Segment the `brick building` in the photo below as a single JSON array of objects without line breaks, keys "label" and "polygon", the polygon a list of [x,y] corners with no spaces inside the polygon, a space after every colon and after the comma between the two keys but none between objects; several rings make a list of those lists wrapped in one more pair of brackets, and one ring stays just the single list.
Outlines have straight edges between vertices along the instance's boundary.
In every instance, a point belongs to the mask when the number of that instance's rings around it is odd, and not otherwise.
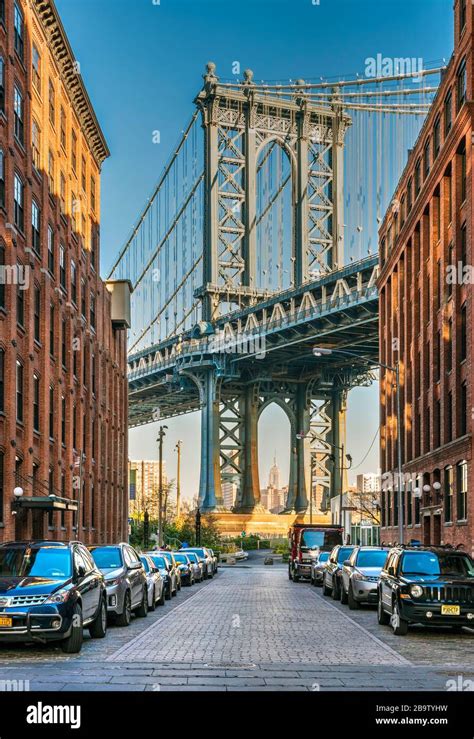
[{"label": "brick building", "polygon": [[[53,0],[8,0],[0,3],[0,479],[0,541],[18,537],[79,538],[87,543],[125,538],[127,529],[127,402],[125,322],[111,320],[123,285],[102,283],[99,273],[100,170],[109,152],[80,75],[80,66],[75,60]],[[23,494],[14,504],[14,488],[23,488]]]},{"label": "brick building", "polygon": [[[473,6],[465,0],[455,0],[455,48],[431,109],[409,158],[380,232],[380,339],[381,361],[391,366],[400,361],[401,382],[405,541],[414,539],[426,543],[463,544],[467,551],[473,551],[472,388],[472,280],[469,275],[472,262],[472,155],[474,63],[473,56]],[[386,371],[381,374],[381,463],[384,474],[397,469],[397,428],[393,373]],[[397,540],[398,507],[395,483],[382,494],[382,541]]]}]

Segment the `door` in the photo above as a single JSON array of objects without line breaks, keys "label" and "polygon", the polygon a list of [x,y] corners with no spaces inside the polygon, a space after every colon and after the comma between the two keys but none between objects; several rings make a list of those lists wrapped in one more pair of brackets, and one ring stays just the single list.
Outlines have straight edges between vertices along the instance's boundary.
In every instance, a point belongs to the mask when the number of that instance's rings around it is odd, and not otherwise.
[{"label": "door", "polygon": [[129,577],[131,585],[131,590],[132,606],[135,607],[141,603],[143,595],[143,582],[141,562],[131,547],[126,546],[124,549],[124,557],[129,573]]},{"label": "door", "polygon": [[90,552],[84,547],[80,547],[78,548],[85,563],[86,569],[86,580],[90,595],[91,612],[90,617],[93,618],[97,614],[100,602],[102,596],[101,579],[98,572]]},{"label": "door", "polygon": [[438,547],[441,543],[441,515],[435,515],[433,518],[433,545]]},{"label": "door", "polygon": [[78,547],[75,547],[73,556],[74,562],[74,568],[77,585],[81,597],[83,618],[84,622],[88,620],[92,617],[94,607],[90,573],[87,572],[87,563]]},{"label": "door", "polygon": [[45,512],[40,509],[32,509],[32,538],[35,540],[43,540],[45,537],[44,531],[45,525]]},{"label": "door", "polygon": [[424,545],[426,546],[430,546],[431,544],[431,516],[429,515],[425,515],[424,518],[423,524],[424,524],[423,528],[424,534]]}]

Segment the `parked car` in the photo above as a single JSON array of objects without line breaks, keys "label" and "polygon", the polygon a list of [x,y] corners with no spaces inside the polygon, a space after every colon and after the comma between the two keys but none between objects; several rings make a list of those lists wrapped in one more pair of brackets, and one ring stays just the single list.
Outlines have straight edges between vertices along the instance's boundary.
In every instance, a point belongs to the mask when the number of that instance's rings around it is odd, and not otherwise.
[{"label": "parked car", "polygon": [[174,558],[176,562],[180,572],[180,577],[182,583],[188,586],[192,586],[195,582],[194,568],[188,555],[184,553],[180,552],[174,553]]},{"label": "parked car", "polygon": [[157,603],[161,606],[165,604],[165,584],[158,568],[148,555],[143,554],[139,557],[142,563],[146,574],[148,593],[148,606],[150,611],[154,611]]},{"label": "parked car", "polygon": [[177,578],[175,570],[174,570],[166,557],[165,557],[163,552],[152,551],[146,553],[151,559],[159,570],[164,583],[165,595],[165,600],[170,600],[177,592]]},{"label": "parked car", "polygon": [[331,594],[334,600],[339,600],[340,596],[341,580],[341,573],[343,562],[349,558],[354,550],[354,546],[346,546],[338,545],[332,550],[325,569],[323,579],[323,595],[327,596]]},{"label": "parked car", "polygon": [[390,550],[386,563],[382,571],[379,584],[378,619],[380,624],[391,624],[395,635],[406,635],[410,624],[416,624],[450,626],[458,631],[464,626],[474,626],[474,561],[469,555],[461,551],[443,547],[411,548],[396,547]]},{"label": "parked car", "polygon": [[325,569],[330,556],[330,552],[326,551],[319,551],[312,560],[310,580],[312,585],[318,586],[322,586]]},{"label": "parked car", "polygon": [[356,546],[350,557],[343,563],[341,574],[341,584],[340,593],[341,603],[348,604],[351,611],[360,608],[360,603],[376,604],[378,600],[378,583],[381,572],[386,561],[389,549],[384,547],[364,546]]},{"label": "parked car", "polygon": [[342,544],[343,538],[343,528],[338,526],[330,525],[295,524],[290,527],[288,534],[289,551],[288,562],[288,578],[298,583],[301,578],[311,579],[311,570],[313,561],[319,551],[330,551],[337,545]]},{"label": "parked car", "polygon": [[0,641],[42,642],[59,641],[64,652],[72,654],[80,652],[83,641],[83,628],[87,627],[92,638],[104,638],[107,630],[106,590],[103,576],[95,564],[86,547],[78,542],[63,543],[50,541],[20,541],[0,544]]},{"label": "parked car", "polygon": [[174,556],[174,553],[169,550],[157,550],[159,554],[162,554],[167,560],[170,566],[173,577],[175,584],[175,589],[172,595],[176,595],[181,588],[181,573],[178,566]]},{"label": "parked car", "polygon": [[195,582],[202,582],[204,575],[204,568],[203,564],[196,553],[189,550],[185,550],[186,555],[190,561],[193,568]]},{"label": "parked car", "polygon": [[212,558],[213,562],[213,573],[217,575],[218,567],[218,558],[214,552],[213,549],[207,548]]},{"label": "parked car", "polygon": [[212,558],[210,554],[206,548],[202,547],[195,547],[191,548],[183,548],[179,551],[188,552],[194,552],[198,557],[202,563],[203,567],[203,575],[204,579],[212,578],[214,573],[213,572],[213,565]]},{"label": "parked car", "polygon": [[128,543],[122,543],[115,545],[100,545],[90,546],[89,549],[97,566],[104,575],[107,592],[107,609],[109,617],[119,626],[128,626],[131,621],[132,612],[141,617],[146,617],[148,610],[148,595],[146,574],[138,553]]},{"label": "parked car", "polygon": [[249,559],[248,558],[248,552],[247,552],[242,549],[239,549],[235,551],[234,555],[236,560],[240,561]]}]

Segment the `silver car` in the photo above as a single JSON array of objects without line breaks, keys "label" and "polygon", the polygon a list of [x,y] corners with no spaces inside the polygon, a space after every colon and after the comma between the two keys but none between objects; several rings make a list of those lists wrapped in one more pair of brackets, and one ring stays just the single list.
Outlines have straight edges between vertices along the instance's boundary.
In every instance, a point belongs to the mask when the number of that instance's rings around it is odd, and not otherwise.
[{"label": "silver car", "polygon": [[148,606],[150,611],[154,611],[157,604],[161,606],[165,605],[165,585],[159,569],[148,555],[142,554],[140,557],[142,563],[146,574],[148,590]]},{"label": "silver car", "polygon": [[117,625],[126,627],[130,624],[132,612],[141,617],[146,617],[148,612],[148,592],[146,574],[138,553],[128,543],[121,543],[117,545],[106,545],[90,546],[89,549],[97,566],[104,575],[107,594],[107,612]]},{"label": "silver car", "polygon": [[317,586],[322,586],[325,569],[330,555],[330,551],[318,551],[312,558],[311,567],[311,571],[310,580],[312,585]]},{"label": "silver car", "polygon": [[347,604],[352,611],[359,608],[361,603],[377,604],[378,598],[378,581],[388,555],[388,549],[383,547],[363,546],[356,546],[348,559],[343,562],[341,573],[341,583],[340,598],[342,603]]},{"label": "silver car", "polygon": [[202,582],[204,577],[204,568],[202,563],[196,553],[186,550],[186,556],[190,561],[193,568],[194,576],[194,582]]}]

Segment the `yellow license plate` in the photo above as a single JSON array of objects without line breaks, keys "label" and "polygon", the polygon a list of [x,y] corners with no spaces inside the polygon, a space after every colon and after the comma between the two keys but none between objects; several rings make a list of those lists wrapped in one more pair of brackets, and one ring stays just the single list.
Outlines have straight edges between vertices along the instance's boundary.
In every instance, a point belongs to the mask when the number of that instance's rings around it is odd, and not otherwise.
[{"label": "yellow license plate", "polygon": [[461,609],[459,605],[443,605],[441,608],[441,614],[444,615],[453,616],[457,616],[461,615]]},{"label": "yellow license plate", "polygon": [[0,617],[0,627],[12,627],[13,623],[12,618],[6,617]]}]

